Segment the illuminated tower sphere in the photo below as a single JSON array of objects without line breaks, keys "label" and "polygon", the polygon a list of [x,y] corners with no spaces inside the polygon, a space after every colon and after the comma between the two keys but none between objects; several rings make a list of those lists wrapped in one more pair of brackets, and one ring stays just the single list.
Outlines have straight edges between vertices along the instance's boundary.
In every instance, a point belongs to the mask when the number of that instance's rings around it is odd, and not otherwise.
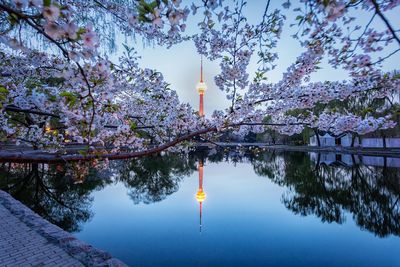
[{"label": "illuminated tower sphere", "polygon": [[201,60],[201,68],[200,81],[197,85],[196,88],[198,92],[200,97],[199,114],[200,116],[204,116],[204,94],[207,88],[207,87],[203,80],[203,69],[202,58]]}]

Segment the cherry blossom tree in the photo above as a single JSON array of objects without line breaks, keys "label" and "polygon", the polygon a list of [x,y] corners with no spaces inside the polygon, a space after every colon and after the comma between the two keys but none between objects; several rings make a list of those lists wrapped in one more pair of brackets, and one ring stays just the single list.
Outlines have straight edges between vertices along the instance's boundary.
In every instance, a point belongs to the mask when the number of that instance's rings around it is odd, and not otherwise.
[{"label": "cherry blossom tree", "polygon": [[[244,14],[247,4],[244,0],[225,1],[203,0],[189,3],[178,0],[138,1],[116,0],[75,1],[65,0],[0,0],[0,7],[0,139],[9,143],[27,144],[36,149],[54,152],[32,158],[26,154],[22,158],[43,161],[55,161],[136,157],[170,149],[187,150],[193,137],[229,130],[245,135],[250,131],[261,132],[267,127],[289,135],[302,132],[306,127],[338,134],[348,132],[362,134],[396,126],[392,116],[386,112],[358,115],[345,110],[340,112],[327,109],[317,114],[312,113],[313,106],[367,95],[371,99],[387,99],[400,89],[400,80],[397,72],[384,73],[381,68],[385,61],[400,51],[399,29],[387,18],[386,13],[398,8],[400,1],[341,1],[337,0],[317,1],[284,2],[281,9],[271,10],[270,0],[266,2],[263,15],[258,24],[251,24]],[[177,94],[167,83],[160,72],[139,66],[134,42],[124,46],[124,52],[118,61],[111,61],[108,56],[119,33],[132,40],[139,37],[149,44],[169,47],[185,41],[194,41],[200,55],[220,62],[221,72],[215,76],[215,83],[232,102],[225,111],[215,111],[210,119],[199,116],[188,104],[180,103]],[[299,14],[295,19],[297,32],[293,37],[304,47],[304,51],[283,75],[282,80],[276,83],[266,81],[267,73],[275,67],[278,56],[275,49],[287,19],[284,12],[292,8]],[[310,82],[310,75],[318,71],[320,62],[326,58],[333,67],[348,70],[349,78],[345,81]],[[259,68],[252,81],[247,69],[252,58],[256,58]],[[187,22],[198,23],[198,32],[193,35],[185,34]],[[360,11],[371,17],[364,26],[352,13]],[[70,152],[70,143],[86,146],[84,150]],[[306,110],[293,117],[289,112],[295,109]],[[267,116],[273,119],[268,123],[263,122]],[[378,27],[374,23],[378,20],[382,25]]]}]

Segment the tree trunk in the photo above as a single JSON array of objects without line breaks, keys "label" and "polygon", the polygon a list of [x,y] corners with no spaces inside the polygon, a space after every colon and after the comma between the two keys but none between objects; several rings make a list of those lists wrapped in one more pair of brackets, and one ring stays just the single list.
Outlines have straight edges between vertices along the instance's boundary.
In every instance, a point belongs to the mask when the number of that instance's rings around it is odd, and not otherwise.
[{"label": "tree trunk", "polygon": [[320,138],[319,137],[318,130],[317,129],[313,129],[314,132],[317,140],[317,146],[320,147],[321,145]]},{"label": "tree trunk", "polygon": [[157,147],[156,147],[141,151],[127,152],[119,152],[99,154],[95,153],[83,154],[69,154],[65,155],[55,154],[38,154],[18,152],[0,151],[0,161],[24,162],[41,163],[64,163],[68,161],[88,161],[96,159],[107,159],[112,160],[133,158],[145,156],[163,151],[164,150],[186,140],[189,140],[196,136],[210,132],[216,132],[218,128],[214,127],[206,128],[180,137],[170,142],[165,143]]},{"label": "tree trunk", "polygon": [[355,140],[357,136],[356,134],[352,134],[351,148],[352,147],[354,147],[355,141]]},{"label": "tree trunk", "polygon": [[381,134],[383,143],[383,148],[386,148],[387,147],[386,143],[386,139],[385,135],[381,130]]}]

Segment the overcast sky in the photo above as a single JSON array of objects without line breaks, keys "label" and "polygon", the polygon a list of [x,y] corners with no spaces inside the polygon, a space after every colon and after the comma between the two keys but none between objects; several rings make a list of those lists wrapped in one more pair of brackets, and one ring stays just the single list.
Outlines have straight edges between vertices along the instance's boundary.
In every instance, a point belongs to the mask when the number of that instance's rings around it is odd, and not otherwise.
[{"label": "overcast sky", "polygon": [[[171,84],[171,88],[177,91],[181,101],[189,103],[197,110],[198,106],[199,98],[195,88],[200,76],[200,55],[198,54],[192,41],[189,41],[175,46],[169,49],[162,47],[144,47],[140,41],[134,44],[141,58],[140,60],[141,66],[157,70],[164,74],[166,81]],[[274,82],[279,81],[287,67],[294,62],[304,49],[300,47],[299,43],[290,36],[295,32],[295,28],[290,28],[289,24],[293,23],[295,19],[295,13],[284,10],[287,15],[287,20],[281,38],[278,43],[276,50],[280,58],[276,62],[277,68],[267,74],[268,80]],[[208,89],[205,94],[205,110],[206,116],[211,114],[216,109],[225,109],[229,104],[224,94],[215,85],[213,77],[219,73],[219,62],[211,62],[204,59],[204,76]],[[321,62],[322,69],[312,75],[312,81],[341,80],[348,78],[346,72],[342,70],[335,70],[325,62]],[[265,1],[251,0],[245,10],[245,14],[248,14],[249,22],[255,23],[261,20],[264,10],[264,5]],[[400,54],[398,53],[385,63],[384,70],[390,70],[399,69]],[[400,24],[400,17],[397,13],[398,11],[388,14],[392,24],[398,28]],[[360,13],[354,14],[361,22],[367,22],[369,18],[365,13],[358,11]],[[255,57],[250,64],[248,70],[251,76],[257,68]],[[189,33],[194,32],[196,28],[197,23],[189,23],[187,28]],[[282,1],[271,1],[271,9],[278,8]],[[377,27],[383,26],[377,16],[375,19]],[[390,53],[393,49],[388,49],[383,52]]]}]

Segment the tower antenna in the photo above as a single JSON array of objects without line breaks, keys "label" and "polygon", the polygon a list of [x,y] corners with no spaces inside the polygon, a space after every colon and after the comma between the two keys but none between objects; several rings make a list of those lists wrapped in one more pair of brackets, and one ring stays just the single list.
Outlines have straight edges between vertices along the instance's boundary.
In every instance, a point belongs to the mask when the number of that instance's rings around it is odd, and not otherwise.
[{"label": "tower antenna", "polygon": [[201,75],[200,79],[201,77],[200,82],[203,82],[203,57],[201,54]]}]

